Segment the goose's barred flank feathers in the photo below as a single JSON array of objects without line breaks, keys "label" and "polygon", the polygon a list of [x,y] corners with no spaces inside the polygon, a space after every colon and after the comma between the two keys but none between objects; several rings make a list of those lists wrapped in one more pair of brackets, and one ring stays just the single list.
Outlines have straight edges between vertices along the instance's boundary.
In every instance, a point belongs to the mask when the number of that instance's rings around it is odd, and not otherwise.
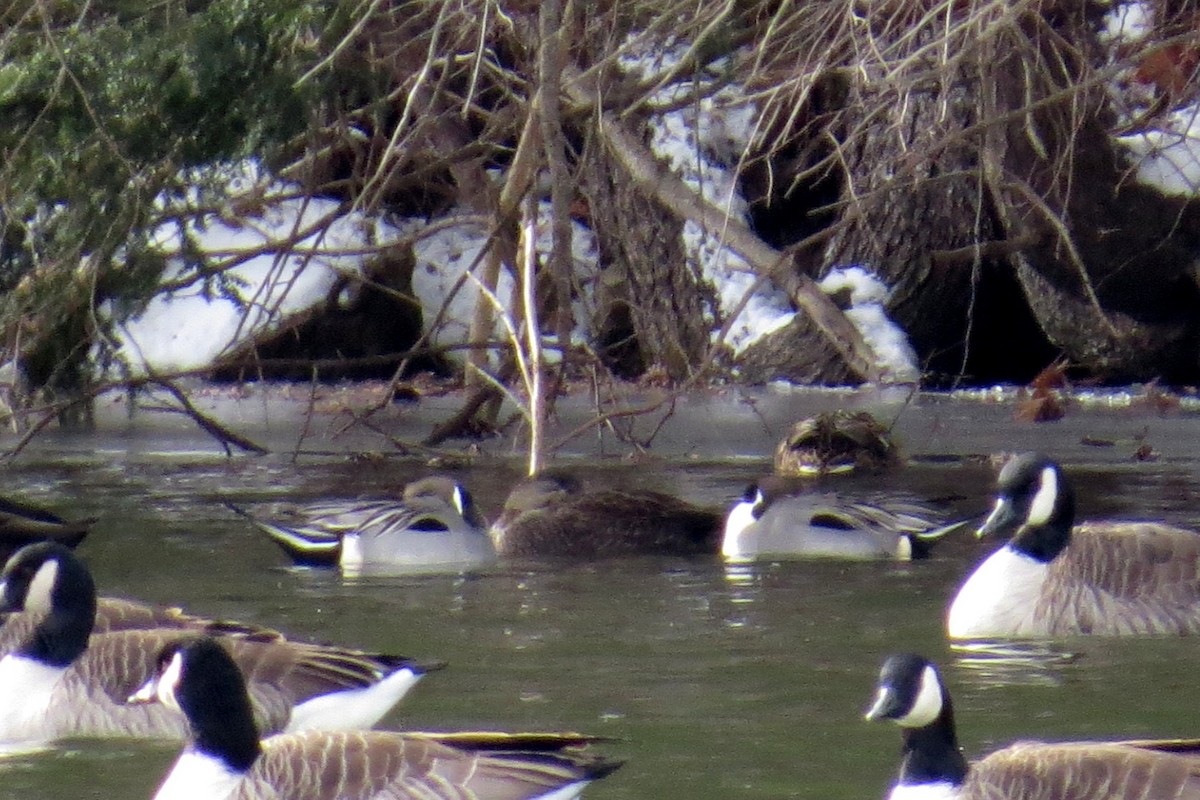
[{"label": "goose's barred flank feathers", "polygon": [[319,784],[321,798],[370,798],[374,800],[418,798],[536,798],[570,784],[602,779],[620,767],[620,763],[597,756],[560,750],[506,750],[478,749],[459,743],[441,742],[438,738],[378,731],[351,731],[347,732],[315,732],[268,739],[263,744],[263,757],[235,796],[241,798],[310,796],[301,792]]},{"label": "goose's barred flank feathers", "polygon": [[[190,614],[177,607],[157,606],[120,598],[98,597],[93,635],[132,630],[158,629],[197,633],[205,633],[216,636],[242,636],[264,641],[285,639],[284,635],[273,629],[236,621],[207,618]],[[11,612],[0,617],[0,657],[11,651],[30,636],[41,619],[41,614]]]}]

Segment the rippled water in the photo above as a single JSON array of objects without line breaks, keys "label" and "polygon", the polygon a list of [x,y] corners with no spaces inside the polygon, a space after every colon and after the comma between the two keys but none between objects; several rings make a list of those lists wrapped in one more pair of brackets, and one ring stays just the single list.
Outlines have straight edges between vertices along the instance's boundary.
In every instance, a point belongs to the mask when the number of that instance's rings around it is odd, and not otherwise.
[{"label": "rippled water", "polygon": [[[451,667],[425,679],[388,723],[422,729],[573,729],[614,737],[605,749],[628,764],[589,792],[590,798],[857,798],[881,796],[896,767],[898,732],[861,721],[881,656],[897,650],[920,650],[947,665],[964,747],[973,755],[1015,739],[1200,735],[1200,720],[1191,701],[1199,687],[1194,639],[1072,640],[1012,651],[952,652],[941,632],[941,615],[954,587],[983,550],[967,538],[951,543],[932,561],[911,564],[771,563],[729,570],[716,561],[632,560],[583,565],[502,565],[477,575],[344,580],[332,573],[289,569],[282,554],[219,503],[222,497],[245,503],[386,491],[427,470],[415,462],[322,457],[224,458],[143,440],[109,440],[80,447],[64,439],[5,468],[5,491],[73,515],[102,517],[82,550],[103,592],[183,605],[192,611],[272,625],[297,635],[448,661]],[[85,743],[0,761],[0,798],[148,798],[176,748],[125,743]],[[1138,465],[1107,455],[1079,471],[1080,508],[1097,515],[1149,516],[1199,524],[1197,462],[1184,456]],[[589,469],[592,482],[656,484],[695,500],[725,504],[767,463],[760,458],[690,465],[685,462]],[[928,459],[892,481],[931,495],[960,494],[959,509],[983,511],[988,505],[988,468]],[[481,467],[463,473],[486,513],[494,514],[516,471]],[[1172,444],[1186,450],[1200,429],[1187,418],[1172,422]],[[924,453],[962,452],[952,434],[942,434],[948,444]],[[1061,439],[1078,452],[1078,435],[1046,427]]]}]

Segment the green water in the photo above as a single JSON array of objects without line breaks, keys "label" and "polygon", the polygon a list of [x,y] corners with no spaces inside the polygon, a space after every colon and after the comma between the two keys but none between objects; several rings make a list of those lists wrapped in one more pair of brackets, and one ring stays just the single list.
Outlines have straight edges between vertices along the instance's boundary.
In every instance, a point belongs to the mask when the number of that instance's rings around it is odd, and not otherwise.
[{"label": "green water", "polygon": [[[132,455],[116,446],[108,451],[28,458],[6,468],[4,491],[72,514],[102,517],[82,549],[104,593],[183,605],[191,611],[273,625],[291,634],[450,662],[417,687],[387,724],[410,729],[570,729],[614,737],[604,748],[627,765],[587,793],[591,798],[869,798],[882,796],[896,766],[898,733],[861,720],[881,657],[896,650],[919,650],[946,665],[965,748],[974,755],[1016,739],[1198,735],[1196,649],[1193,639],[1057,641],[1046,652],[1016,659],[970,658],[951,652],[940,630],[946,601],[970,564],[985,552],[967,538],[949,544],[935,560],[908,565],[798,562],[729,569],[713,561],[630,560],[577,566],[501,565],[480,575],[343,580],[335,574],[287,569],[284,556],[217,501],[223,496],[243,502],[384,491],[426,471],[416,463],[278,458],[225,460],[209,455]],[[73,743],[42,754],[0,760],[0,798],[148,798],[176,748],[128,743]],[[1105,514],[1149,515],[1195,524],[1194,464],[1119,466],[1081,473],[1081,507]],[[725,504],[764,466],[762,461],[731,466],[626,466],[594,471],[593,481],[658,485],[696,500]],[[982,511],[988,506],[986,470],[946,464],[918,466],[897,480],[929,494],[963,494],[958,507]],[[464,473],[486,514],[494,514],[514,473],[483,468]]]}]

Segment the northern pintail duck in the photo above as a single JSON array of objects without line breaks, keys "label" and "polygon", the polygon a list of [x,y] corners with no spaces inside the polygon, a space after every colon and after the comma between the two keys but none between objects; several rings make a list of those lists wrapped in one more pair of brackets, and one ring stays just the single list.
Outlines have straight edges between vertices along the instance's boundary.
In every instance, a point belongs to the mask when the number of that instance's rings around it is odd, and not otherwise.
[{"label": "northern pintail duck", "polygon": [[[0,659],[0,743],[35,744],[71,737],[90,736],[183,739],[187,728],[178,717],[160,708],[127,706],[123,700],[154,673],[158,652],[182,635],[179,629],[144,629],[91,635],[96,607],[95,585],[85,565],[67,549],[54,543],[40,543],[18,550],[0,575],[0,608],[30,615],[38,619],[28,637]],[[366,727],[376,724],[430,667],[408,659],[289,641],[276,636],[230,635],[219,639],[249,679],[263,731]]]},{"label": "northern pintail duck", "polygon": [[854,412],[839,410],[818,414],[795,423],[777,447],[774,462],[774,470],[777,475],[788,477],[803,476],[807,477],[858,471],[878,472],[901,463],[897,449],[892,441],[889,429],[865,411]]},{"label": "northern pintail duck", "polygon": [[1075,498],[1071,483],[1058,464],[1043,455],[1030,453],[1012,457],[999,474],[996,507],[978,531],[979,536],[1012,534],[1007,543],[983,561],[965,581],[949,608],[947,631],[952,638],[1037,637],[1082,634],[1180,634],[1200,632],[1200,534],[1155,522],[1090,522],[1075,527]]},{"label": "northern pintail duck", "polygon": [[571,734],[424,734],[377,731],[339,732],[318,731],[273,736],[260,741],[241,674],[223,649],[210,639],[201,639],[163,650],[160,670],[132,699],[137,702],[156,702],[186,716],[191,738],[155,794],[156,800],[245,800],[288,798],[311,800],[439,800],[464,800],[468,798],[571,800],[590,783],[614,771],[620,764],[572,750],[590,742],[590,737]]},{"label": "northern pintail duck", "polygon": [[497,558],[484,522],[465,487],[445,476],[431,476],[407,484],[401,499],[363,499],[322,501],[289,507],[272,519],[261,518],[233,505],[226,504],[265,532],[298,564],[312,566],[338,566],[349,572],[380,569],[466,568],[489,563]]},{"label": "northern pintail duck", "polygon": [[573,477],[560,474],[545,474],[523,480],[514,487],[506,501],[500,517],[492,526],[491,533],[497,551],[503,558],[544,557],[590,559],[636,555],[692,556],[718,554],[722,521],[719,512],[697,506],[676,497],[655,491],[605,489],[588,491]]},{"label": "northern pintail duck", "polygon": [[1091,741],[1060,743],[1018,742],[969,764],[958,745],[950,695],[936,666],[919,655],[905,654],[887,657],[880,673],[875,701],[865,714],[868,721],[888,720],[903,728],[902,760],[898,779],[889,796],[891,800],[1148,800],[1200,798],[1200,741]]},{"label": "northern pintail duck", "polygon": [[853,559],[895,558],[903,560],[925,557],[934,543],[950,532],[966,526],[966,521],[948,522],[945,514],[928,504],[900,495],[874,494],[868,499],[858,500],[830,491],[797,487],[792,481],[770,476],[749,485],[741,497],[727,512],[722,543],[722,556],[731,561],[746,561],[768,557],[831,557]]},{"label": "northern pintail duck", "polygon": [[10,498],[0,497],[0,562],[6,561],[20,547],[39,541],[55,541],[69,547],[79,545],[97,519],[91,518],[68,520],[46,509]]}]

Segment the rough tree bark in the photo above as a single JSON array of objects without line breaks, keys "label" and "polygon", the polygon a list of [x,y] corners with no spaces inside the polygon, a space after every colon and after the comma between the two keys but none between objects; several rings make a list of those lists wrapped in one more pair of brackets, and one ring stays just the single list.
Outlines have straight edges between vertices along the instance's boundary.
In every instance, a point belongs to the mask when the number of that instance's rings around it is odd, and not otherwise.
[{"label": "rough tree bark", "polygon": [[587,200],[592,224],[599,247],[603,279],[597,305],[600,318],[599,339],[610,363],[620,372],[629,375],[654,367],[660,367],[671,380],[687,379],[706,353],[712,308],[711,298],[687,261],[682,247],[682,222],[654,198],[646,195],[611,158],[603,140],[591,138],[582,155],[580,191]]},{"label": "rough tree bark", "polygon": [[[839,72],[841,107],[830,115],[830,125],[805,134],[813,138],[827,137],[836,143],[833,158],[841,187],[837,214],[824,249],[811,266],[817,279],[838,267],[861,265],[892,288],[886,312],[907,334],[927,379],[985,374],[1001,340],[1005,343],[1007,369],[1034,374],[1052,354],[1027,314],[1003,306],[1016,298],[1010,264],[1016,246],[1002,243],[1007,234],[990,195],[980,160],[983,139],[976,98],[983,85],[973,62],[941,63],[942,49],[929,45],[946,31],[930,23],[914,29],[915,18],[899,25],[897,17],[883,17],[872,33],[879,47],[888,53],[888,68],[902,62],[906,74],[899,80],[880,64]],[[831,353],[814,341],[812,325],[802,317],[746,351],[739,362],[750,380],[778,378],[827,383],[845,382],[848,376]]]},{"label": "rough tree bark", "polygon": [[1006,226],[1015,237],[1031,230],[1050,231],[1046,246],[1024,250],[1017,260],[1017,273],[1028,303],[1047,336],[1074,362],[1109,380],[1163,378],[1193,382],[1197,379],[1196,345],[1200,299],[1191,271],[1200,247],[1200,203],[1163,195],[1151,187],[1137,183],[1127,155],[1120,152],[1110,133],[1115,124],[1106,87],[1089,67],[1104,61],[1088,2],[1064,0],[1040,15],[1027,14],[1008,37],[998,38],[983,58],[996,85],[994,116],[1007,122],[990,130],[987,149]]}]

